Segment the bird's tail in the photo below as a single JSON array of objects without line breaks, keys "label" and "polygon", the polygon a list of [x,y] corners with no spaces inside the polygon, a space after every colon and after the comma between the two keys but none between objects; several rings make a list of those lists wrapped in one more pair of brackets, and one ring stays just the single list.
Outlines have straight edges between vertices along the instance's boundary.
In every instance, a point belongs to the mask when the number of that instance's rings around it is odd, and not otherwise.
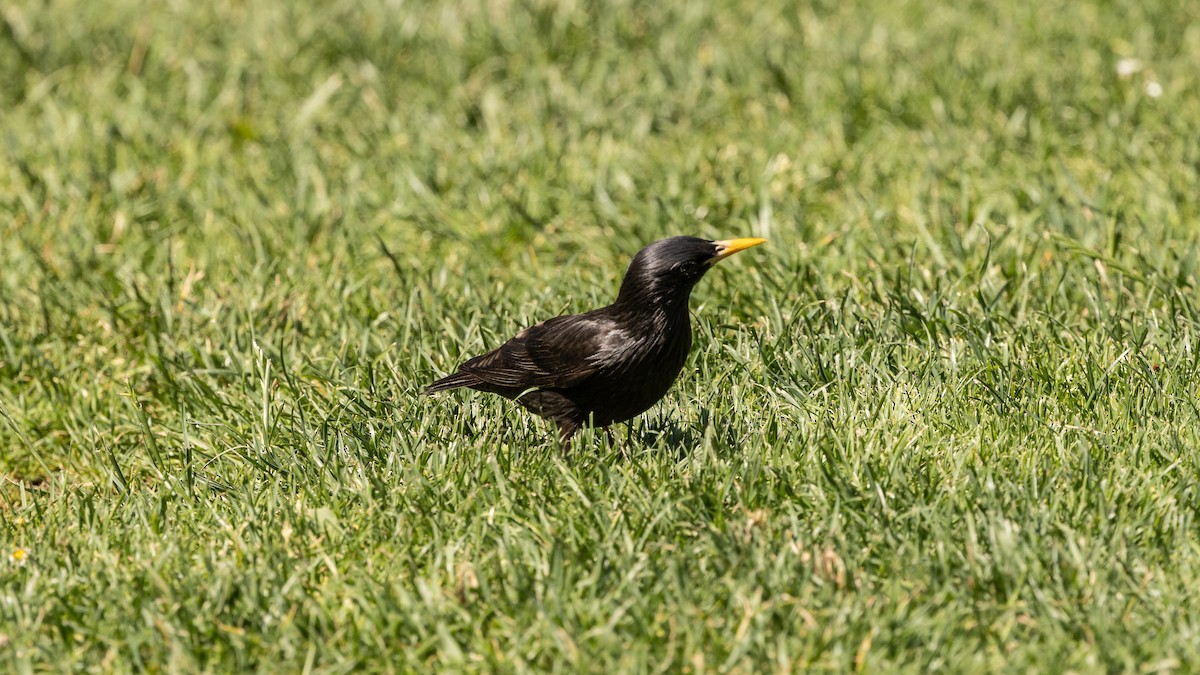
[{"label": "bird's tail", "polygon": [[422,392],[427,395],[461,387],[469,387],[480,383],[479,378],[469,373],[465,373],[460,371],[438,380],[434,382]]}]

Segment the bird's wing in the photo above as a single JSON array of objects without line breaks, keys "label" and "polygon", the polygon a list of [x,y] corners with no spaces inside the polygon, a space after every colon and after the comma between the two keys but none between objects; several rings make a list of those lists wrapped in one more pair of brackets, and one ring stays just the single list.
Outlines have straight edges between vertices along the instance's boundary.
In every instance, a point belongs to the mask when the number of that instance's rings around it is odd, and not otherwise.
[{"label": "bird's wing", "polygon": [[539,387],[563,388],[577,386],[597,371],[597,355],[613,339],[611,321],[585,314],[556,317],[522,331],[496,350],[467,361],[459,370],[468,373],[491,385],[524,389]]}]

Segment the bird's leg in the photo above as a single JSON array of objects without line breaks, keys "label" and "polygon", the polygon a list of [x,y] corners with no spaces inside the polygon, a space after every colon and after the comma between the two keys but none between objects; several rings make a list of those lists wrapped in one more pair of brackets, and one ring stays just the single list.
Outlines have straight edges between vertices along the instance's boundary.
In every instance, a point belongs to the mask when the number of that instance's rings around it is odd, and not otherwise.
[{"label": "bird's leg", "polygon": [[627,434],[624,442],[617,441],[609,426],[605,428],[608,441],[608,447],[610,451],[615,450],[618,456],[624,459],[628,459],[630,450],[632,446],[630,435],[632,428],[632,424],[627,424]]},{"label": "bird's leg", "polygon": [[558,427],[560,444],[565,447],[568,447],[570,441],[578,429],[580,425],[570,422],[559,422]]}]

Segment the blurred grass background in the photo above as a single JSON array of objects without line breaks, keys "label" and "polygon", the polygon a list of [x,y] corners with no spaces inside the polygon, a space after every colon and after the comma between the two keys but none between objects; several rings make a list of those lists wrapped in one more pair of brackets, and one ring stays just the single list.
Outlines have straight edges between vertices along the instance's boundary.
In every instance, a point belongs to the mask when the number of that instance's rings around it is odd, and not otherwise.
[{"label": "blurred grass background", "polygon": [[[1176,2],[704,2],[167,2],[30,0],[0,7],[0,662],[14,671],[93,670],[916,671],[1190,671],[1200,658],[1196,256],[1200,157],[1200,5]],[[690,367],[665,402],[620,432],[616,449],[590,434],[568,455],[545,424],[487,395],[416,396],[427,381],[534,321],[607,303],[630,256],[651,239],[676,234],[770,237],[770,244],[720,266],[694,293],[696,343]]]}]

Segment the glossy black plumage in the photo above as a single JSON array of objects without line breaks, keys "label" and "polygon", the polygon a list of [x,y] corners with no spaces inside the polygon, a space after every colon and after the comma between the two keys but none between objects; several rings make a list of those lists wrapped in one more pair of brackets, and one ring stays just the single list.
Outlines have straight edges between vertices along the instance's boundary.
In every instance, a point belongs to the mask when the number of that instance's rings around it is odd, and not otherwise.
[{"label": "glossy black plumage", "polygon": [[683,367],[691,342],[688,302],[691,290],[713,264],[727,256],[765,241],[758,238],[717,241],[681,236],[656,241],[637,252],[626,273],[614,304],[582,314],[555,317],[524,330],[497,349],[466,361],[452,374],[433,383],[425,392],[429,394],[460,387],[500,394],[557,423],[561,441],[567,441],[582,426],[590,422],[599,427],[627,420],[645,411],[665,395]]}]

